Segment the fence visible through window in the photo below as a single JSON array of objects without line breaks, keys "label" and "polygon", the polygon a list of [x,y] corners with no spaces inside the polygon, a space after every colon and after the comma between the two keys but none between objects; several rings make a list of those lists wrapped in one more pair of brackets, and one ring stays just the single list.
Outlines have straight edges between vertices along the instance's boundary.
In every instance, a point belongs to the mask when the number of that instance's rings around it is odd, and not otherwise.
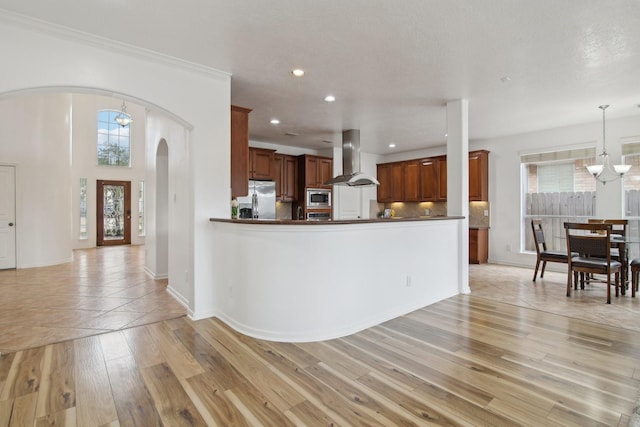
[{"label": "fence visible through window", "polygon": [[531,226],[531,219],[542,219],[548,249],[562,251],[566,250],[564,222],[587,222],[588,218],[593,217],[595,212],[595,192],[590,190],[585,192],[564,192],[530,193],[525,194],[525,211],[523,228],[525,239],[525,251],[535,251]]}]

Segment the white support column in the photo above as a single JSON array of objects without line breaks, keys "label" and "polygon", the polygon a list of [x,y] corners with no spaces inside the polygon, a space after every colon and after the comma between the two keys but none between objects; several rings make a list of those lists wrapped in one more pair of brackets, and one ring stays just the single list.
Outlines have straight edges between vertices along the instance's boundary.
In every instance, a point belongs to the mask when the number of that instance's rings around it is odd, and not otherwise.
[{"label": "white support column", "polygon": [[468,273],[469,269],[468,263],[469,243],[468,231],[469,219],[468,185],[469,181],[468,164],[468,99],[459,99],[447,102],[447,207],[448,215],[455,215],[464,216],[464,220],[460,222],[460,247],[458,264],[460,268],[460,275],[459,292],[464,293],[470,293]]}]

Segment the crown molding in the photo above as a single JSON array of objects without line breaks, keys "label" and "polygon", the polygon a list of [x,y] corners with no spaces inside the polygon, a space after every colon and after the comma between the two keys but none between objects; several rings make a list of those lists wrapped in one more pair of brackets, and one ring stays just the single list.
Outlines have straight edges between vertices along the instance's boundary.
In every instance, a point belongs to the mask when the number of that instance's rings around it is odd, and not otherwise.
[{"label": "crown molding", "polygon": [[226,80],[230,78],[230,73],[151,50],[77,30],[67,27],[13,12],[0,8],[0,22],[47,35],[111,51],[138,59],[142,58],[159,64],[166,65],[220,79]]}]

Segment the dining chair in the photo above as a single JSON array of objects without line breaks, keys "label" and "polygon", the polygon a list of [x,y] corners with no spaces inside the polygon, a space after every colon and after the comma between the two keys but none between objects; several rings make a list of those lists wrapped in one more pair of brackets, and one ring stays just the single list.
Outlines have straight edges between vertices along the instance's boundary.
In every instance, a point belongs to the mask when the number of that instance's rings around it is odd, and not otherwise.
[{"label": "dining chair", "polygon": [[[568,263],[568,252],[564,251],[558,251],[548,250],[547,247],[544,232],[542,225],[542,220],[538,219],[533,219],[531,223],[536,251],[537,257],[533,280],[535,283],[540,264],[542,262],[542,268],[540,271],[540,277],[543,278],[543,277],[547,262]],[[573,255],[578,255],[577,253]]]},{"label": "dining chair", "polygon": [[[611,304],[611,274],[615,274],[615,297],[619,295],[621,263],[611,259],[611,239],[612,225],[603,223],[572,223],[566,222],[564,225],[566,233],[566,240],[568,253],[576,252],[580,255],[568,257],[567,297],[571,296],[571,283],[577,291],[578,273],[585,274],[605,274],[607,279],[602,281],[607,284],[607,303]],[[592,278],[589,282],[596,282]]]},{"label": "dining chair", "polygon": [[[622,263],[621,280],[624,286],[628,278],[628,268],[627,264],[628,256],[625,242],[624,241],[627,236],[627,231],[628,219],[600,219],[590,218],[587,223],[598,223],[611,224],[612,226],[611,234],[614,238],[612,242],[611,253],[611,258]],[[616,236],[623,240],[620,245],[614,241]],[[622,290],[624,294],[624,289],[622,289]]]}]

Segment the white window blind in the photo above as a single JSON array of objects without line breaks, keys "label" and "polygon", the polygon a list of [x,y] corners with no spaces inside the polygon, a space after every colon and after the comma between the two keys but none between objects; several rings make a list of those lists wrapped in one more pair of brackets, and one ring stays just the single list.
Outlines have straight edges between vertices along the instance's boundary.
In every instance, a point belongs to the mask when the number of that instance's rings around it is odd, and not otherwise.
[{"label": "white window blind", "polygon": [[542,193],[551,192],[574,192],[574,163],[561,163],[559,164],[551,164],[538,166],[537,177],[538,175],[538,192]]},{"label": "white window blind", "polygon": [[630,143],[627,143],[622,145],[622,155],[625,156],[625,155],[640,154],[640,142],[634,142]]}]

